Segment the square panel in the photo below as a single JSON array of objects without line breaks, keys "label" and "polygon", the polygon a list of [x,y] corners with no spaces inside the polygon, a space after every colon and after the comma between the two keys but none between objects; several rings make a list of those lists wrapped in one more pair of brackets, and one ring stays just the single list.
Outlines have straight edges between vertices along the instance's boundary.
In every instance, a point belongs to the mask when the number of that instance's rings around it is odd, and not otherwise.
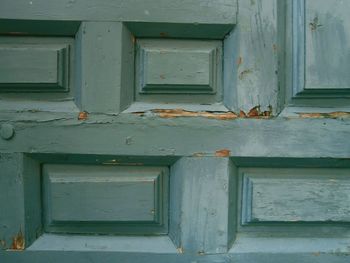
[{"label": "square panel", "polygon": [[48,165],[43,166],[43,195],[45,228],[47,232],[81,233],[138,234],[167,233],[168,172],[166,167],[128,167],[81,165]]}]

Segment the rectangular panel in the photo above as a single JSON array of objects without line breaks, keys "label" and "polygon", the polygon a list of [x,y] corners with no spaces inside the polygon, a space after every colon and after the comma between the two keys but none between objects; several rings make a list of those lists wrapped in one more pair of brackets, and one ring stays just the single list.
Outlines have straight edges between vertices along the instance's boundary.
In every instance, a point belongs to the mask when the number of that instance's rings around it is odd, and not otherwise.
[{"label": "rectangular panel", "polygon": [[[350,20],[347,11],[350,7],[350,2],[345,2],[338,6],[338,0],[323,1],[321,5],[318,0],[296,0],[291,3],[293,20],[292,31],[292,43],[290,47],[293,49],[292,56],[293,65],[292,68],[293,79],[292,98],[304,99],[321,98],[332,98],[343,99],[350,95],[350,76],[347,71],[350,66],[350,54],[348,50],[350,49],[350,34],[346,29],[350,24]],[[340,106],[337,101],[328,101],[316,106],[335,105]],[[306,104],[310,104],[314,105],[315,103],[309,100]]]},{"label": "rectangular panel", "polygon": [[147,94],[148,93],[206,93],[212,94],[216,92],[217,86],[216,78],[217,76],[217,64],[221,60],[220,56],[221,41],[201,41],[179,40],[162,40],[138,40],[138,53],[137,72],[140,73],[138,83],[138,92]]},{"label": "rectangular panel", "polygon": [[350,76],[349,72],[350,64],[350,33],[348,29],[350,25],[350,19],[349,15],[350,1],[343,1],[339,6],[339,0],[332,0],[322,1],[321,5],[319,0],[306,0],[305,15],[305,19],[306,43],[305,48],[306,70],[305,89],[350,89]]},{"label": "rectangular panel", "polygon": [[43,186],[44,194],[43,198],[47,231],[60,232],[104,232],[105,226],[109,226],[109,232],[113,233],[121,231],[124,225],[134,225],[139,232],[147,225],[161,227],[165,224],[165,213],[164,207],[167,200],[167,169],[160,167],[128,167],[106,166],[76,165],[45,165],[43,174],[44,178]]},{"label": "rectangular panel", "polygon": [[35,45],[27,44],[20,44],[0,44],[0,57],[1,61],[0,66],[0,91],[13,92],[28,92],[39,91],[37,92],[68,91],[69,46],[64,44],[58,45],[47,44],[43,45],[39,44]]},{"label": "rectangular panel", "polygon": [[243,224],[252,223],[269,223],[273,222],[280,223],[305,222],[350,222],[350,182],[349,177],[350,173],[350,169],[277,169],[261,170],[257,169],[253,172],[246,172],[243,176],[243,197],[242,218]]}]

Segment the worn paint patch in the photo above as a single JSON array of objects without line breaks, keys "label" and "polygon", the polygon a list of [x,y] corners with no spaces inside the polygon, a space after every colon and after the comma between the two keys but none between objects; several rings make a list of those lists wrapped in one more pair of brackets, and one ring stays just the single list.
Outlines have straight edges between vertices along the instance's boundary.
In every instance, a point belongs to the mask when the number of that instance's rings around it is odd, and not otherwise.
[{"label": "worn paint patch", "polygon": [[10,249],[13,250],[24,250],[25,246],[25,239],[21,229],[17,235],[13,237],[12,242]]},{"label": "worn paint patch", "polygon": [[[189,117],[202,117],[211,119],[224,120],[231,120],[239,118],[268,118],[272,117],[272,109],[270,106],[268,111],[261,111],[260,106],[256,106],[247,113],[241,110],[239,114],[232,112],[223,112],[193,111],[189,111],[181,109],[158,109],[150,110],[149,112],[154,114],[162,118],[168,118]],[[145,116],[148,114],[145,112],[134,112],[132,113],[141,116]]]},{"label": "worn paint patch", "polygon": [[317,30],[319,27],[323,27],[321,26],[323,25],[319,24],[317,15],[313,20],[313,21],[309,23],[309,25],[312,31],[313,31]]},{"label": "worn paint patch", "polygon": [[0,240],[0,245],[2,249],[6,248],[6,241],[4,240]]},{"label": "worn paint patch", "polygon": [[298,113],[298,116],[301,118],[329,118],[333,119],[342,118],[349,118],[350,116],[350,112],[346,112],[338,111],[337,112],[323,113]]},{"label": "worn paint patch", "polygon": [[87,120],[88,118],[88,112],[84,111],[83,112],[79,112],[78,119],[79,120]]},{"label": "worn paint patch", "polygon": [[179,247],[178,249],[177,247],[177,250],[179,254],[183,254],[184,252],[184,251],[183,247]]},{"label": "worn paint patch", "polygon": [[254,72],[253,71],[252,69],[246,69],[242,71],[241,71],[239,75],[239,80],[241,80],[245,79],[246,76]]},{"label": "worn paint patch", "polygon": [[240,56],[237,60],[236,64],[237,62],[237,66],[240,66],[243,62],[243,58]]},{"label": "worn paint patch", "polygon": [[250,109],[248,113],[245,112],[241,110],[239,114],[239,117],[242,118],[267,118],[272,117],[272,108],[271,106],[267,107],[270,108],[266,111],[261,111],[261,110],[260,106],[256,106],[251,109]]},{"label": "worn paint patch", "polygon": [[[234,112],[226,112],[220,113],[201,111],[203,112],[188,111],[181,109],[154,109],[156,110],[151,110],[151,112],[162,118],[167,118],[188,117],[202,117],[214,119],[225,120],[229,120],[234,119],[238,117]],[[141,116],[145,116],[145,112],[137,112],[133,114],[136,114]]]},{"label": "worn paint patch", "polygon": [[231,152],[230,150],[226,149],[220,149],[222,150],[218,150],[215,152],[215,156],[218,157],[229,157]]}]

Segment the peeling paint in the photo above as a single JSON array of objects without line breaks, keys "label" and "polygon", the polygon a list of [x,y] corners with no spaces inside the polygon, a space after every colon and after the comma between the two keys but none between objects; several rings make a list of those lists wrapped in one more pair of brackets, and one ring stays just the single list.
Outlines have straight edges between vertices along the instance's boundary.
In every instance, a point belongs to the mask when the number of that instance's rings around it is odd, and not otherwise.
[{"label": "peeling paint", "polygon": [[261,111],[260,106],[256,106],[247,113],[241,110],[239,114],[232,112],[224,112],[194,111],[190,111],[182,109],[155,109],[145,112],[133,112],[133,114],[141,116],[147,116],[150,112],[162,118],[167,118],[190,117],[202,117],[211,119],[224,120],[231,120],[239,118],[259,118],[266,119],[272,117],[272,109],[271,105],[267,111]]},{"label": "peeling paint", "polygon": [[192,157],[204,157],[208,155],[206,153],[196,152],[198,153],[194,153],[193,152]]},{"label": "peeling paint", "polygon": [[350,118],[350,112],[349,112],[335,111],[337,112],[323,113],[297,113],[300,118],[328,118],[332,119],[343,118]]},{"label": "peeling paint", "polygon": [[24,236],[22,233],[22,231],[21,229],[17,235],[13,237],[12,242],[10,249],[13,250],[24,250],[25,245],[25,241]]},{"label": "peeling paint", "polygon": [[243,62],[243,58],[240,56],[237,60],[237,66],[240,66]]},{"label": "peeling paint", "polygon": [[104,165],[115,165],[118,166],[116,165],[124,166],[122,165],[135,166],[142,166],[146,165],[144,163],[128,162],[118,162],[114,160],[110,160],[112,161],[108,161],[101,163]]},{"label": "peeling paint", "polygon": [[242,80],[248,75],[254,72],[253,71],[252,69],[246,69],[242,71],[239,75],[239,79]]},{"label": "peeling paint", "polygon": [[313,21],[309,23],[311,30],[311,31],[315,31],[316,30],[320,27],[322,27],[322,25],[318,23],[318,17],[316,16],[313,20]]},{"label": "peeling paint", "polygon": [[3,249],[6,248],[6,241],[4,240],[0,240],[0,245]]},{"label": "peeling paint", "polygon": [[220,149],[222,150],[218,150],[215,152],[215,156],[218,157],[229,157],[231,152],[230,150],[226,149]]},{"label": "peeling paint", "polygon": [[[238,117],[236,113],[230,112],[224,112],[220,113],[208,112],[204,111],[202,112],[188,111],[181,109],[156,109],[150,111],[154,113],[157,115],[162,118],[167,118],[188,117],[202,117],[214,119],[225,120],[229,120],[234,119]],[[137,112],[133,114],[136,114],[141,116],[145,116],[145,112]]]},{"label": "peeling paint", "polygon": [[166,32],[160,32],[160,37],[167,37],[170,35]]},{"label": "peeling paint", "polygon": [[183,247],[178,247],[177,249],[178,253],[183,254],[184,254],[184,250]]},{"label": "peeling paint", "polygon": [[78,119],[79,120],[87,120],[88,116],[88,112],[84,111],[83,112],[79,112]]}]

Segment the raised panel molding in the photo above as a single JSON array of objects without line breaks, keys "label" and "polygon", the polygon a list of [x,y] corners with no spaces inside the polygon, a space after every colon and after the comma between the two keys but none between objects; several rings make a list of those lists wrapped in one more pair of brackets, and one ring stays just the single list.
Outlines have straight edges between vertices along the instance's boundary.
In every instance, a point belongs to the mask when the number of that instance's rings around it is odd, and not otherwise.
[{"label": "raised panel molding", "polygon": [[[318,0],[296,0],[291,2],[292,24],[291,34],[292,36],[291,53],[292,69],[292,85],[290,94],[290,98],[294,100],[318,98],[321,99],[342,99],[350,97],[350,78],[348,72],[350,65],[347,52],[350,47],[350,34],[344,28],[350,24],[350,21],[346,12],[347,8],[330,8],[337,5],[337,1],[326,1],[320,5]],[[315,104],[311,101],[307,101],[303,104]],[[342,3],[350,8],[349,3]]]},{"label": "raised panel molding", "polygon": [[350,222],[350,192],[349,169],[295,169],[277,168],[268,170],[260,169],[243,173],[243,185],[242,224],[249,224],[284,223],[298,223],[302,222],[311,223],[339,223]]},{"label": "raised panel molding", "polygon": [[196,95],[193,99],[195,103],[198,99],[198,95],[205,95],[209,98],[218,98],[221,93],[221,83],[220,78],[221,74],[222,54],[222,42],[211,40],[185,40],[143,39],[138,39],[137,44],[136,69],[136,99],[143,101],[150,97],[157,100],[156,94],[160,94],[172,98],[174,102],[182,101],[182,94],[192,95]]},{"label": "raised panel molding", "polygon": [[138,234],[167,233],[168,174],[167,168],[159,167],[125,167],[81,165],[44,165],[43,172],[43,193],[45,228],[47,232],[79,233]]},{"label": "raised panel molding", "polygon": [[0,56],[1,60],[0,69],[0,92],[65,92],[69,90],[69,45],[67,44],[56,45],[52,44],[39,44],[35,45],[23,44],[16,44],[12,45],[6,44],[0,44]]}]

